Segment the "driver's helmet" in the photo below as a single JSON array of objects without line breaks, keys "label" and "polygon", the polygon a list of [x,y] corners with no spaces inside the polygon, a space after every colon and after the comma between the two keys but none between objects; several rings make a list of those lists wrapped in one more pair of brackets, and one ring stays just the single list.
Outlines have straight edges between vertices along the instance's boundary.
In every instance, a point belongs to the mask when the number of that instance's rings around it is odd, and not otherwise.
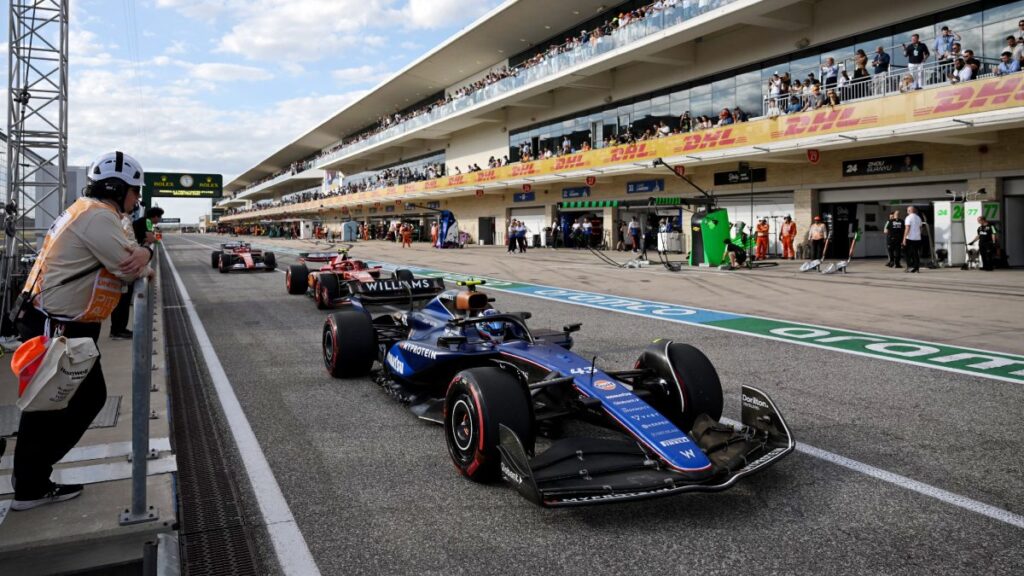
[{"label": "driver's helmet", "polygon": [[[495,321],[493,322],[485,322],[478,324],[482,332],[489,336],[497,338],[503,336],[505,332],[505,321]],[[497,310],[489,308],[481,311],[481,316],[491,316],[499,314]]]}]

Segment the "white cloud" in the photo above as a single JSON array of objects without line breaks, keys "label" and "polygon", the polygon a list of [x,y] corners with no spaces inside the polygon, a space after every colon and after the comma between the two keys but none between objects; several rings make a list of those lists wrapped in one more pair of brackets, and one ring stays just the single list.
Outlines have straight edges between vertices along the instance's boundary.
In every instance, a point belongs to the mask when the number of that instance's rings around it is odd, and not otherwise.
[{"label": "white cloud", "polygon": [[482,2],[478,0],[409,0],[408,4],[400,11],[404,17],[403,24],[410,28],[421,28],[432,29],[447,26],[454,22],[465,22],[469,19],[476,19],[484,14],[497,4],[496,2]]},{"label": "white cloud", "polygon": [[188,44],[181,40],[175,40],[164,50],[164,54],[171,55],[185,54],[188,50]]},{"label": "white cloud", "polygon": [[201,63],[192,66],[188,73],[194,78],[214,82],[247,81],[261,81],[273,79],[273,74],[260,68],[228,63]]},{"label": "white cloud", "polygon": [[389,0],[307,0],[299,4],[291,0],[260,0],[239,11],[240,19],[220,41],[218,49],[252,59],[301,62],[318,60],[328,55],[341,56],[340,52],[357,47],[366,41],[362,33],[368,26],[385,24]]},{"label": "white cloud", "polygon": [[332,77],[341,85],[348,85],[377,84],[390,76],[391,72],[385,70],[378,66],[364,65],[362,66],[337,69],[332,72]]},{"label": "white cloud", "polygon": [[[116,85],[120,78],[108,70],[86,70],[72,86],[69,128],[71,134],[69,156],[70,164],[88,164],[94,155],[106,149],[125,149],[139,160],[149,170],[185,170],[226,174],[227,181],[326,119],[344,106],[365,94],[363,90],[333,95],[320,95],[284,100],[261,109],[219,108],[201,101],[194,86],[142,85],[139,90],[107,91],[102,86]],[[145,101],[140,102],[140,93],[146,95]]]}]

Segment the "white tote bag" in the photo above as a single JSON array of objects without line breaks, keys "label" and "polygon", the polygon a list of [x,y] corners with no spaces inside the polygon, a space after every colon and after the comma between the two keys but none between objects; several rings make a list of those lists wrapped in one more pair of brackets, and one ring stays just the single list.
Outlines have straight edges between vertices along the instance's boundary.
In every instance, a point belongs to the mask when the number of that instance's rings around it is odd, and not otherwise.
[{"label": "white tote bag", "polygon": [[68,338],[60,336],[49,340],[46,353],[37,371],[18,400],[16,405],[23,411],[44,411],[64,409],[94,365],[100,354],[92,338]]}]

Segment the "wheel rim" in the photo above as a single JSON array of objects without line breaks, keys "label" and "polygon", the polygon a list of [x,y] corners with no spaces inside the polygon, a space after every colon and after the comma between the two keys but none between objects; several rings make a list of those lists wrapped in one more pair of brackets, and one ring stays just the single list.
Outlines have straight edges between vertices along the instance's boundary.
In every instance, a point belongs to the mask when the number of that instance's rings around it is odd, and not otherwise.
[{"label": "wheel rim", "polygon": [[326,326],[324,330],[323,339],[323,355],[325,363],[328,369],[333,368],[335,357],[335,340],[332,328],[331,326]]},{"label": "wheel rim", "polygon": [[289,269],[286,273],[286,288],[290,293],[291,289],[291,272]]},{"label": "wheel rim", "polygon": [[474,437],[474,422],[472,410],[466,398],[460,397],[454,404],[452,409],[451,428],[450,432],[456,448],[464,458],[471,453]]},{"label": "wheel rim", "polygon": [[331,302],[326,286],[321,285],[321,293],[320,300],[324,306],[330,306]]}]

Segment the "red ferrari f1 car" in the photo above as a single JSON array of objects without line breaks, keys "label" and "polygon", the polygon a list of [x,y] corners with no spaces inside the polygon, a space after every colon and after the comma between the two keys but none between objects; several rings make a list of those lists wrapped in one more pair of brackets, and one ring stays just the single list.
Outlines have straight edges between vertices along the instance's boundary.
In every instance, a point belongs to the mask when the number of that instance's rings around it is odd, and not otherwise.
[{"label": "red ferrari f1 car", "polygon": [[[393,288],[401,290],[405,296],[415,300],[431,298],[436,294],[427,283],[415,282],[412,273],[407,270],[384,271],[381,266],[370,266],[362,260],[348,258],[349,248],[341,248],[336,253],[326,252],[300,254],[300,264],[289,265],[285,280],[288,293],[311,295],[319,309],[330,309],[350,302],[353,295],[357,294],[364,304],[390,303],[393,298],[377,298],[373,296],[378,292]],[[324,263],[319,269],[310,270],[308,263]]]},{"label": "red ferrari f1 car", "polygon": [[276,258],[274,253],[252,248],[249,243],[242,242],[221,243],[221,250],[213,251],[211,257],[211,266],[223,273],[227,273],[231,271],[251,271],[255,270],[274,271],[276,267]]}]

